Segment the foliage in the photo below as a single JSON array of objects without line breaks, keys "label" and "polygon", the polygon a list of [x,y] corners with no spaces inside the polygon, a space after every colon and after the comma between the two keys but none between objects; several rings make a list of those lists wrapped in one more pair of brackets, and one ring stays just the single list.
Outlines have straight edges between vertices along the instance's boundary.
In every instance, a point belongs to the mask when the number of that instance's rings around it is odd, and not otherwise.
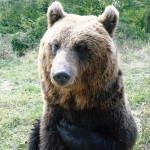
[{"label": "foliage", "polygon": [[146,31],[147,27],[147,23],[148,5],[148,0],[141,1],[137,0],[122,0],[124,1],[119,1],[117,5],[121,15],[120,19],[121,25],[119,26],[118,33],[122,33],[128,38],[136,39],[140,38],[141,39],[145,39],[147,36]]},{"label": "foliage", "polygon": [[38,40],[42,38],[43,35],[46,30],[47,24],[46,16],[44,13],[43,16],[42,16],[38,18],[37,18],[36,22],[33,23],[33,28],[31,29],[27,32],[27,37],[28,35],[29,41],[27,41],[31,44],[29,45],[33,47],[36,46],[39,41]]},{"label": "foliage", "polygon": [[[120,38],[145,39],[147,36],[146,31],[147,25],[146,25],[148,10],[148,0],[140,1],[142,0],[109,0],[105,1],[101,0],[85,0],[60,0],[62,3],[66,12],[71,13],[73,13],[83,15],[97,15],[101,14],[107,5],[111,5],[111,4],[115,5],[118,9],[120,13],[120,22],[116,35]],[[7,34],[9,33],[14,34],[17,32],[21,32],[26,33],[28,41],[27,39],[25,45],[27,45],[31,47],[37,46],[37,44],[45,31],[47,27],[46,18],[46,14],[48,6],[52,1],[48,0],[0,0],[0,7],[1,11],[0,16],[0,33],[3,34]],[[18,39],[17,42],[18,44],[20,39]]]},{"label": "foliage", "polygon": [[27,44],[22,41],[16,38],[13,38],[11,42],[13,49],[17,54],[19,56],[23,56],[25,51],[28,47],[28,45],[25,45]]}]

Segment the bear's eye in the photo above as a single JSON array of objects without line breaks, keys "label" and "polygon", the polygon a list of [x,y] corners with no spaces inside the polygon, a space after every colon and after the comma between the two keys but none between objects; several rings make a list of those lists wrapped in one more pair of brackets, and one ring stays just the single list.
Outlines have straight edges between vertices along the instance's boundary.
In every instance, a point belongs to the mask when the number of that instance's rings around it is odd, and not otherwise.
[{"label": "bear's eye", "polygon": [[87,50],[87,47],[85,43],[78,43],[80,44],[76,45],[75,50],[77,52],[83,52]]},{"label": "bear's eye", "polygon": [[75,49],[74,49],[80,59],[80,60],[84,61],[82,60],[86,60],[88,52],[89,51],[86,43],[82,42],[84,43],[80,43],[75,46]]},{"label": "bear's eye", "polygon": [[59,44],[52,44],[51,46],[52,54],[55,56],[57,52],[60,47]]}]

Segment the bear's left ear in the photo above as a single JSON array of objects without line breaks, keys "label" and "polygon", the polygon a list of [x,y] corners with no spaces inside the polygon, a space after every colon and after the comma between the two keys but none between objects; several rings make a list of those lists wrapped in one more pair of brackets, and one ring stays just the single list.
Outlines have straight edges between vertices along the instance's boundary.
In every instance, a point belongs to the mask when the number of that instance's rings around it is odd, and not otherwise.
[{"label": "bear's left ear", "polygon": [[103,24],[105,28],[112,38],[113,34],[113,33],[117,25],[119,17],[119,13],[117,9],[112,5],[108,6],[107,6],[102,14],[103,15],[101,15],[98,17],[99,21]]},{"label": "bear's left ear", "polygon": [[48,28],[52,27],[54,23],[65,16],[66,14],[64,11],[62,6],[60,2],[58,1],[54,1],[49,7],[47,13],[48,24]]}]

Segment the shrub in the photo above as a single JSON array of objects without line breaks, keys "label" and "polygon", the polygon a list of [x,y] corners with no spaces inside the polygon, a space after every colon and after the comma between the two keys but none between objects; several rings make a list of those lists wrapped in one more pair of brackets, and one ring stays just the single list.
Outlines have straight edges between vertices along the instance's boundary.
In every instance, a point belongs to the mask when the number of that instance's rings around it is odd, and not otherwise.
[{"label": "shrub", "polygon": [[[13,38],[12,43],[13,50],[17,52],[17,55],[23,55],[28,47],[35,47],[39,41],[45,31],[47,27],[46,18],[46,14],[48,6],[52,1],[48,0],[2,0],[0,3],[0,11],[1,9],[0,18],[0,33],[5,34],[11,33],[12,34],[16,34],[16,32],[22,32],[26,33],[26,37],[22,39],[17,37]],[[132,1],[130,0],[122,1],[106,0],[108,1],[96,0],[92,1],[90,0],[84,1],[86,0],[61,0],[62,3],[66,12],[78,14],[83,15],[99,15],[104,9],[108,5],[112,4],[116,6],[120,13],[120,23],[116,35],[120,38],[142,39],[142,40],[147,38],[146,30],[147,26],[146,24],[147,20],[148,0],[142,1]]]},{"label": "shrub", "polygon": [[17,56],[23,56],[24,55],[27,48],[29,48],[29,47],[26,43],[22,42],[24,41],[19,39],[15,37],[14,37],[11,42],[12,46],[14,52],[16,52]]}]

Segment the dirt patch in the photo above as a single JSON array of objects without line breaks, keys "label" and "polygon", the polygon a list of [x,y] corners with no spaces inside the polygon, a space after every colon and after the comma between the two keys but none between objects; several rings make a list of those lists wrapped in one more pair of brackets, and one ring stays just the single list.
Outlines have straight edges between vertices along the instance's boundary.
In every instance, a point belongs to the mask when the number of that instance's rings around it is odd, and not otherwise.
[{"label": "dirt patch", "polygon": [[9,82],[11,81],[2,81],[0,84],[0,89],[5,91],[9,91],[13,88],[14,84],[14,83]]}]

